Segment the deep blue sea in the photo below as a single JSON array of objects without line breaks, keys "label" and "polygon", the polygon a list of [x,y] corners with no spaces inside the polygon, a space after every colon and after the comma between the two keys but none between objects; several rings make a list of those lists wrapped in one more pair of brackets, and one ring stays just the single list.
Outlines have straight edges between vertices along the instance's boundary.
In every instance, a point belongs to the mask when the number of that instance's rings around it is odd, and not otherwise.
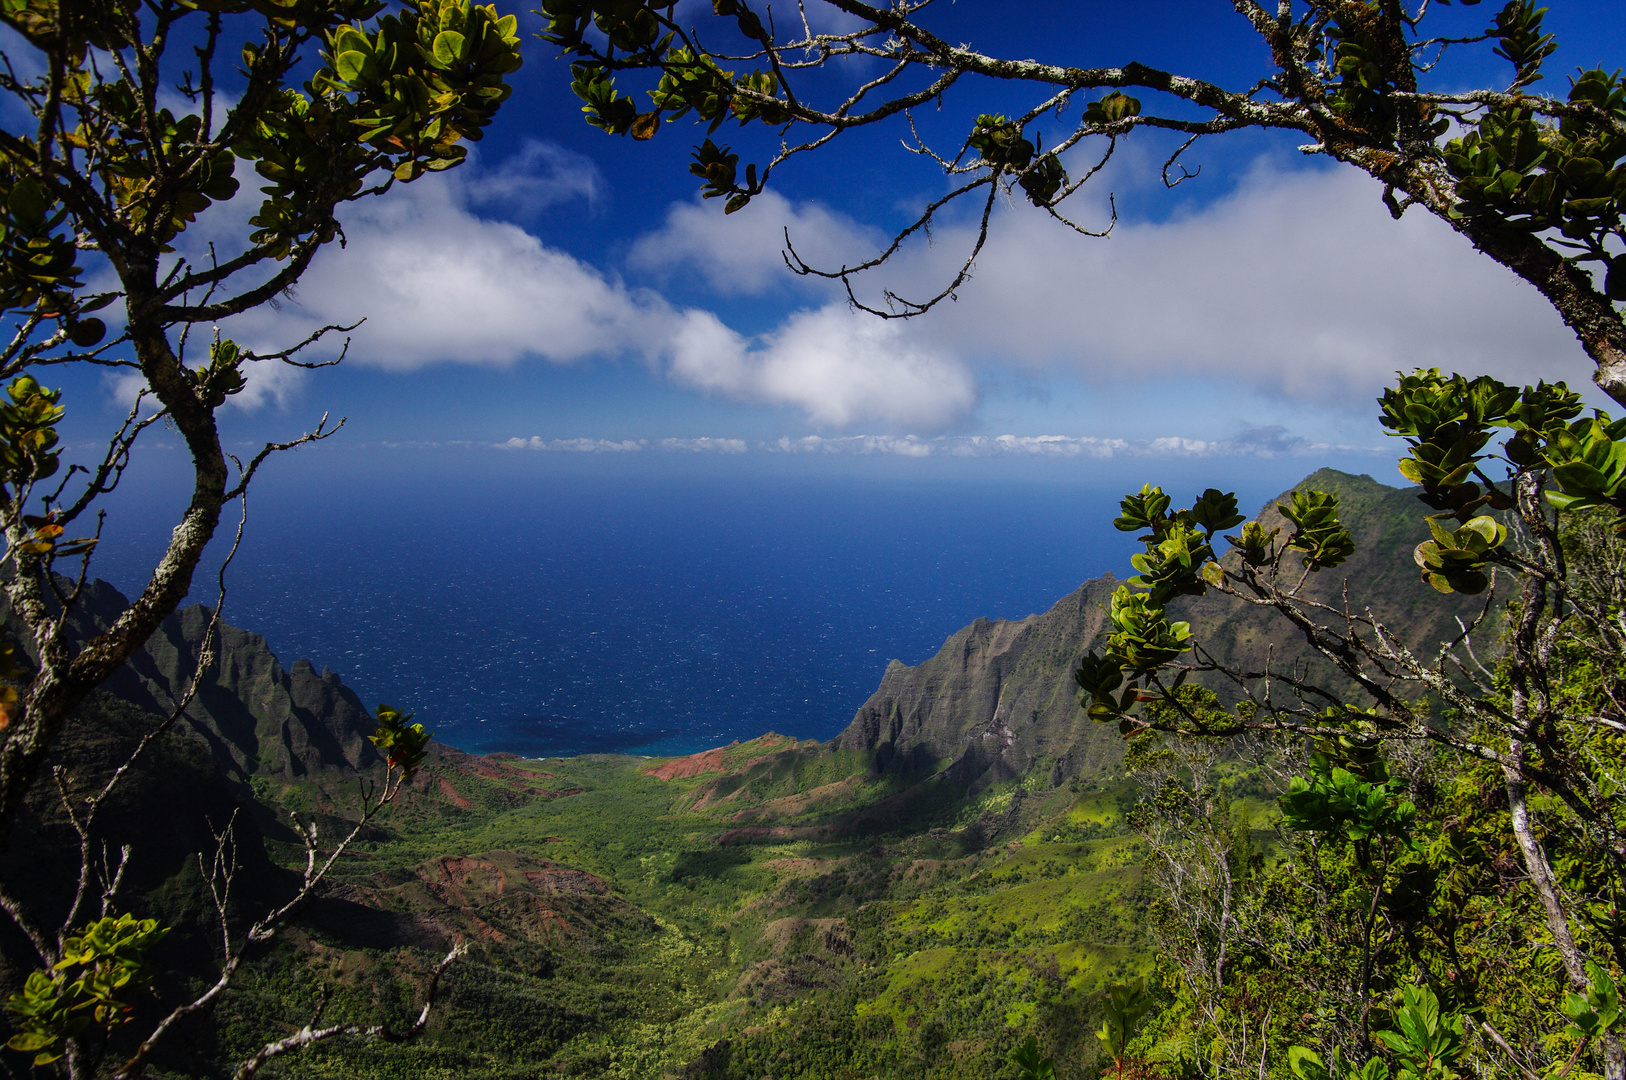
[{"label": "deep blue sea", "polygon": [[[264,635],[286,666],[299,656],[333,669],[370,705],[382,701],[414,712],[444,741],[472,751],[547,756],[600,751],[681,754],[770,731],[826,740],[840,731],[875,688],[890,659],[919,664],[975,617],[1016,618],[1043,611],[1086,579],[1108,570],[1124,575],[1133,540],[1110,527],[1121,485],[1002,477],[914,479],[881,476],[509,473],[480,479],[443,472],[396,476],[306,470],[265,482],[255,496],[246,537],[228,576],[227,621]],[[137,587],[164,537],[163,498],[129,500],[95,569],[127,593]],[[214,579],[200,573],[193,598],[213,599]]]}]

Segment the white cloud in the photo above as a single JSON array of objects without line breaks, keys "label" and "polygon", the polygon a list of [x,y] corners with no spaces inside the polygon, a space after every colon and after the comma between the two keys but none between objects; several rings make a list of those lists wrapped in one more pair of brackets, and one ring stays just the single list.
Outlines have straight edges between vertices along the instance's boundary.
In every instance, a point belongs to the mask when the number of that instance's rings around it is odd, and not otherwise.
[{"label": "white cloud", "polygon": [[[1149,409],[1201,408],[1180,396],[1191,379],[1231,381],[1284,400],[1361,403],[1398,370],[1432,366],[1524,382],[1540,377],[1584,383],[1592,368],[1573,336],[1534,289],[1479,253],[1445,224],[1416,208],[1395,223],[1381,204],[1376,183],[1351,169],[1285,170],[1263,161],[1227,196],[1162,222],[1122,222],[1108,240],[1082,238],[1024,204],[1001,208],[971,280],[930,314],[904,323],[887,342],[891,352],[917,351],[945,365],[1012,366],[1031,372],[1077,371],[1094,383],[1146,384]],[[683,204],[636,251],[640,266],[688,266],[725,292],[761,292],[790,276],[777,259],[783,238],[762,224],[730,223],[709,208]],[[939,224],[930,242],[910,245],[892,264],[858,277],[859,294],[879,306],[882,288],[910,297],[932,295],[948,281],[975,238],[968,225]],[[832,215],[823,256],[808,261],[830,268],[859,261],[877,250],[861,228]],[[768,204],[766,218],[810,223],[822,208]],[[1075,214],[1084,221],[1106,220],[1105,208],[1083,201]],[[1104,199],[1109,179],[1103,174],[1090,197]]]},{"label": "white cloud", "polygon": [[697,388],[746,400],[798,406],[819,426],[842,428],[868,420],[908,427],[939,429],[967,414],[977,399],[974,381],[966,366],[945,350],[927,348],[911,340],[903,327],[834,306],[793,314],[756,349],[709,313],[689,312],[672,343],[671,375]]},{"label": "white cloud", "polygon": [[[919,331],[929,340],[954,342],[967,353],[1034,367],[1073,365],[1096,378],[1161,384],[1173,395],[1185,377],[1230,377],[1289,398],[1317,400],[1373,393],[1398,369],[1435,366],[1522,380],[1539,376],[1584,379],[1591,370],[1573,337],[1535,290],[1477,252],[1443,223],[1415,209],[1398,223],[1381,207],[1375,182],[1351,170],[1284,173],[1261,167],[1231,196],[1171,222],[1122,226],[1108,241],[1084,240],[1027,211],[1005,213],[960,298]],[[940,233],[935,252],[965,251],[964,230],[954,240]],[[924,261],[911,269],[924,283]]]},{"label": "white cloud", "polygon": [[[1350,170],[1285,172],[1262,164],[1230,195],[1167,221],[1124,223],[1110,240],[1082,239],[1022,205],[1000,210],[972,281],[930,315],[905,322],[884,322],[835,302],[788,314],[769,333],[747,338],[710,311],[683,309],[553,248],[514,224],[481,217],[471,206],[597,196],[598,174],[563,152],[535,143],[505,169],[431,178],[353,207],[346,218],[348,250],[324,253],[300,286],[296,303],[236,319],[232,334],[263,352],[321,324],[368,316],[350,351],[356,362],[398,371],[446,361],[506,366],[530,357],[561,364],[631,356],[698,390],[742,402],[799,408],[816,427],[837,431],[866,425],[934,433],[962,422],[979,403],[978,373],[1011,366],[1032,373],[1079,371],[1094,385],[1145,386],[1148,414],[1184,428],[1206,408],[1191,386],[1224,381],[1281,400],[1360,404],[1400,368],[1437,366],[1522,380],[1539,376],[1581,382],[1591,370],[1571,336],[1537,294],[1440,223],[1414,210],[1399,224],[1389,219],[1371,182]],[[870,255],[879,239],[871,230],[816,204],[794,205],[771,192],[732,217],[710,204],[681,203],[631,250],[629,266],[653,274],[686,273],[722,296],[765,296],[797,282],[780,260],[785,223],[811,263],[831,267]],[[973,239],[967,227],[946,224],[894,264],[860,278],[861,289],[917,295],[939,288]],[[951,451],[1085,456],[1120,452],[1106,442],[1014,436],[1003,449]],[[1158,451],[1197,454],[1241,443],[1185,438]],[[296,383],[268,384],[244,403],[284,399]],[[1266,430],[1250,453],[1298,452]],[[829,286],[813,283],[808,300],[827,300]]]},{"label": "white cloud", "polygon": [[275,312],[263,308],[232,321],[232,334],[263,352],[326,323],[348,323],[365,314],[367,321],[352,334],[351,361],[392,370],[408,370],[444,361],[507,365],[529,355],[561,364],[626,354],[656,356],[675,315],[656,294],[630,289],[514,225],[471,214],[454,179],[442,173],[396,189],[386,197],[366,200],[349,208],[345,214],[346,249],[324,248],[298,286],[295,302]]},{"label": "white cloud", "polygon": [[[277,349],[323,325],[368,319],[352,333],[348,362],[401,372],[445,361],[506,366],[530,357],[562,364],[630,356],[656,366],[667,360],[671,377],[689,386],[736,400],[797,407],[817,426],[839,428],[866,422],[937,430],[962,418],[976,402],[974,379],[962,363],[944,350],[923,346],[898,327],[835,308],[795,313],[762,341],[749,341],[707,311],[677,309],[655,292],[633,288],[558,250],[513,224],[484,218],[469,210],[470,197],[489,179],[476,172],[466,185],[452,173],[428,178],[350,208],[345,220],[346,248],[321,253],[290,302],[237,317],[227,328],[232,336],[262,353]],[[294,383],[267,384],[254,402],[280,395]],[[747,272],[736,265],[732,279],[745,289]]]},{"label": "white cloud", "polygon": [[1056,435],[949,436],[870,434],[843,436],[784,436],[776,440],[751,442],[738,438],[708,437],[618,441],[583,438],[515,437],[494,445],[499,449],[586,453],[623,453],[653,448],[668,452],[737,455],[752,453],[783,455],[934,457],[1025,457],[1109,459],[1123,457],[1209,457],[1221,455],[1273,457],[1283,454],[1313,454],[1329,450],[1356,451],[1372,449],[1316,443],[1273,429],[1251,429],[1230,440],[1202,440],[1175,435],[1142,440]]},{"label": "white cloud", "polygon": [[747,453],[748,448],[747,443],[741,439],[727,438],[700,437],[696,438],[664,438],[659,441],[658,446],[663,450],[677,452],[700,453],[718,453],[732,455]]},{"label": "white cloud", "polygon": [[[131,369],[120,369],[104,375],[104,384],[110,397],[120,407],[127,410],[133,407],[140,392],[147,388],[147,381],[139,371]],[[143,412],[148,410],[148,402],[143,402]]]},{"label": "white cloud", "polygon": [[243,365],[242,371],[245,377],[245,388],[226,400],[229,405],[253,411],[273,402],[280,408],[286,408],[297,396],[302,389],[309,374],[309,370],[274,360],[262,360]]},{"label": "white cloud", "polygon": [[870,455],[882,454],[906,457],[929,457],[933,450],[933,442],[914,435],[898,436],[857,435],[845,437],[809,436],[797,439],[782,437],[775,442],[762,444],[763,450],[773,453],[808,454],[847,454]]},{"label": "white cloud", "polygon": [[838,266],[858,253],[868,251],[885,239],[877,232],[813,202],[797,207],[771,189],[732,215],[725,215],[714,201],[675,203],[668,210],[664,225],[636,241],[628,256],[629,268],[665,276],[681,271],[697,274],[710,288],[724,295],[760,295],[784,288],[801,280],[822,292],[829,290],[822,279],[798,279],[788,268],[783,254],[787,232],[798,255],[816,267]]},{"label": "white cloud", "polygon": [[647,440],[625,440],[619,441],[587,438],[545,439],[539,436],[532,436],[528,438],[514,437],[496,445],[500,449],[525,450],[576,453],[624,453],[645,450],[648,445]]},{"label": "white cloud", "polygon": [[1021,436],[1007,434],[995,437],[964,437],[953,441],[951,452],[958,456],[987,456],[1009,454],[1049,457],[1074,457],[1109,458],[1128,449],[1129,445],[1125,440],[1090,437],[1073,437],[1057,435]]},{"label": "white cloud", "polygon": [[471,205],[495,209],[511,220],[532,220],[542,209],[581,198],[592,206],[604,196],[604,179],[592,159],[553,143],[527,139],[521,151],[494,168],[474,168],[461,178]]}]

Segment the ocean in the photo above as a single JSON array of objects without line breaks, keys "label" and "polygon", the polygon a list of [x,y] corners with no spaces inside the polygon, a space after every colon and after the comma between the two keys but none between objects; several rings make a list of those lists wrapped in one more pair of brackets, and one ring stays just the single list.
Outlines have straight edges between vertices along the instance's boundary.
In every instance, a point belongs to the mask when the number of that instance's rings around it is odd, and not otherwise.
[{"label": "ocean", "polygon": [[[1110,570],[1125,576],[1134,540],[1110,526],[1122,485],[1084,481],[800,475],[579,472],[396,475],[297,470],[256,490],[245,538],[227,576],[226,621],[263,635],[286,667],[299,656],[336,672],[370,706],[381,701],[413,712],[443,741],[470,751],[549,756],[594,752],[680,754],[774,731],[803,738],[831,739],[874,690],[891,659],[918,664],[975,617],[1018,618],[1045,610],[1085,580]],[[129,593],[137,588],[167,532],[160,499],[128,499],[95,571]],[[193,599],[213,599],[213,575],[199,574]]]}]

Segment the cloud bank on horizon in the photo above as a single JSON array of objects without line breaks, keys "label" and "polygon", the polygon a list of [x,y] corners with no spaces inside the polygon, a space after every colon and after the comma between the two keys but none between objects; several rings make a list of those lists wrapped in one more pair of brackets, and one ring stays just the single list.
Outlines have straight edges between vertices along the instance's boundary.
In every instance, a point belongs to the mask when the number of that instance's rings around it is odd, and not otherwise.
[{"label": "cloud bank on horizon", "polygon": [[[879,428],[897,435],[974,430],[988,384],[1006,372],[1037,380],[1066,375],[1098,388],[1147,387],[1175,414],[1203,407],[1181,396],[1209,384],[1238,385],[1271,399],[1330,407],[1369,400],[1396,369],[1436,366],[1517,379],[1584,379],[1591,367],[1568,331],[1535,292],[1432,218],[1417,212],[1392,222],[1370,180],[1349,170],[1291,169],[1263,159],[1225,196],[1165,221],[1121,222],[1109,240],[1083,239],[1024,206],[1003,207],[969,284],[925,317],[887,322],[851,310],[833,284],[793,276],[780,255],[785,230],[813,265],[834,266],[868,257],[885,238],[878,230],[813,203],[795,203],[771,191],[727,218],[711,204],[677,203],[627,250],[620,273],[595,266],[516,223],[517,208],[588,202],[604,198],[605,181],[584,157],[535,141],[496,169],[471,168],[431,177],[352,207],[345,220],[346,249],[323,251],[290,304],[238,318],[227,331],[263,350],[324,325],[368,318],[353,334],[348,362],[398,374],[444,364],[637,364],[656,377],[722,401],[793,408],[819,436]],[[974,238],[968,226],[948,224],[858,285],[920,296],[942,287]],[[298,390],[300,372],[262,364],[241,404],[284,402]],[[731,326],[731,308],[745,301],[777,305],[777,324],[754,336]],[[668,298],[677,279],[687,286],[688,304]]]},{"label": "cloud bank on horizon", "polygon": [[1208,457],[1225,454],[1265,457],[1300,456],[1328,452],[1382,453],[1386,447],[1345,445],[1316,442],[1291,433],[1281,426],[1245,430],[1233,439],[1217,440],[1162,436],[1142,440],[1058,435],[1022,436],[965,436],[873,435],[780,437],[774,441],[711,437],[622,440],[578,438],[514,437],[490,445],[500,450],[579,454],[625,454],[649,450],[686,453],[862,456],[931,457],[1012,457],[1103,460],[1124,457]]}]

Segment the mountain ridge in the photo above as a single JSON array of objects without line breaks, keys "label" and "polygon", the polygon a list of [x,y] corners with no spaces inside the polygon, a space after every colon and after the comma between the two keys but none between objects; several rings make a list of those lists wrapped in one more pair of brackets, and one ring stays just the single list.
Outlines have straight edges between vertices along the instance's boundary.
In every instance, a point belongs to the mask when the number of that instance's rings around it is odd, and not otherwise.
[{"label": "mountain ridge", "polygon": [[[1052,787],[1071,775],[1097,779],[1121,762],[1123,747],[1115,727],[1092,723],[1076,704],[1072,671],[1079,657],[1108,626],[1107,607],[1119,581],[1110,573],[1086,582],[1046,612],[1019,620],[977,620],[950,636],[937,654],[914,667],[893,659],[877,689],[828,748],[866,756],[872,772],[908,779],[943,773],[972,790],[1015,779],[1048,762]],[[1483,599],[1440,595],[1422,581],[1410,558],[1411,548],[1429,536],[1414,489],[1387,486],[1369,477],[1323,468],[1268,503],[1255,516],[1267,529],[1285,525],[1277,503],[1300,489],[1326,490],[1340,496],[1341,517],[1356,539],[1357,551],[1343,566],[1311,576],[1305,595],[1333,603],[1348,584],[1356,595],[1370,598],[1372,612],[1384,621],[1409,626],[1413,641],[1440,642],[1458,633],[1456,617],[1476,613]],[[1313,677],[1334,686],[1348,685],[1324,659],[1309,652],[1291,626],[1277,616],[1263,624],[1258,607],[1212,592],[1170,604],[1170,617],[1190,622],[1195,638],[1224,664],[1259,669],[1269,661],[1276,671],[1296,663]],[[1230,688],[1212,677],[1207,685],[1223,694]]]}]

